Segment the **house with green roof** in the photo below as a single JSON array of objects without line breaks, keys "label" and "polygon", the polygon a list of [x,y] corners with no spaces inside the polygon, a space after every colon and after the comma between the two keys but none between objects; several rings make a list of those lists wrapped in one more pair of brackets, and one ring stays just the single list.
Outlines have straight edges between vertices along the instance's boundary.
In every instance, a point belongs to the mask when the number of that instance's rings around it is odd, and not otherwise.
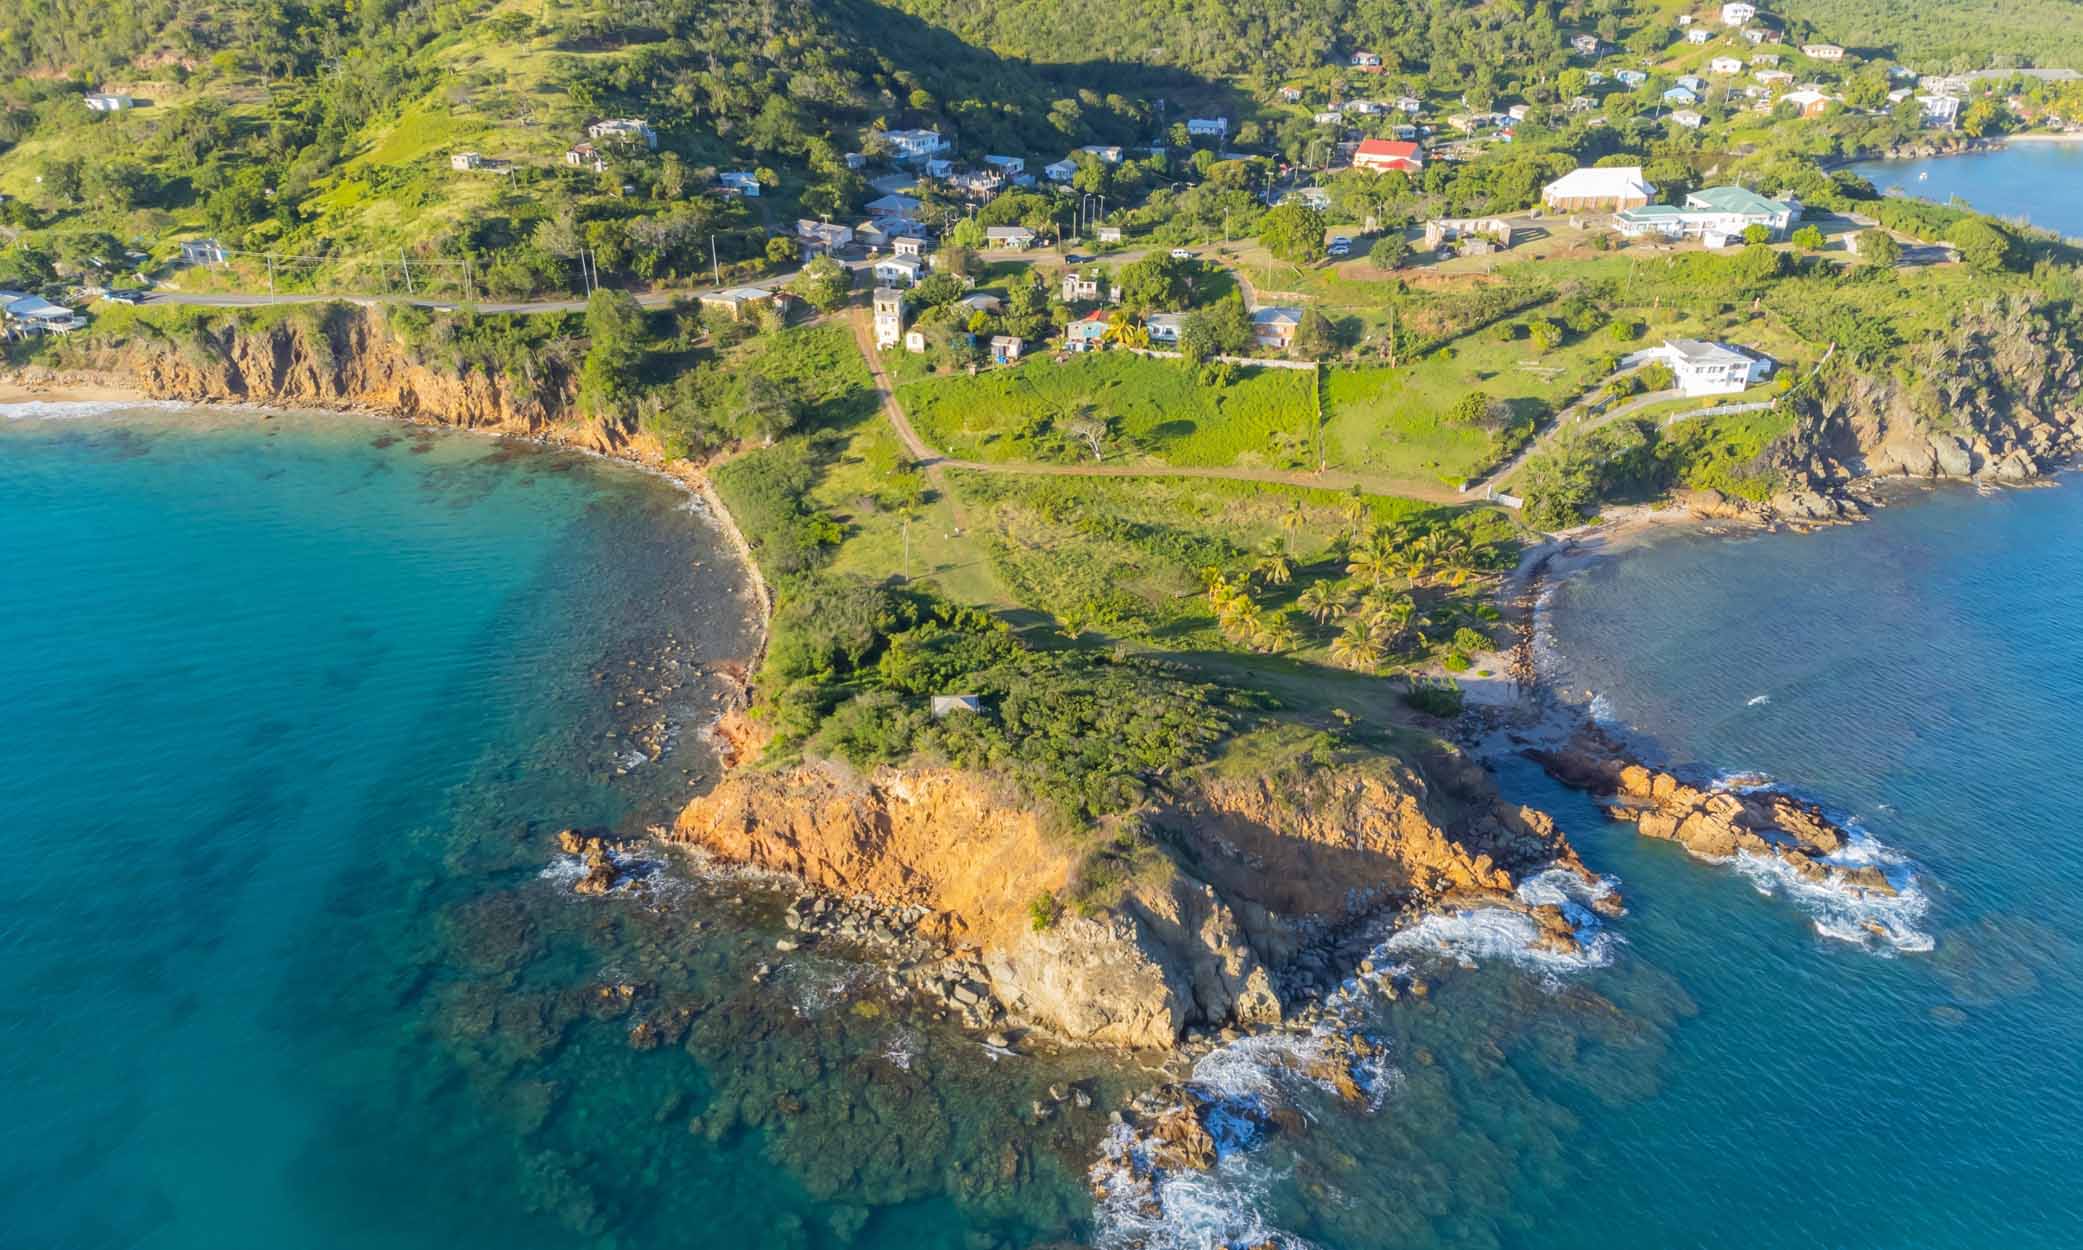
[{"label": "house with green roof", "polygon": [[1802,212],[1799,202],[1791,198],[1773,199],[1739,186],[1717,186],[1688,194],[1682,206],[1649,205],[1623,210],[1614,217],[1614,228],[1626,238],[1700,239],[1709,246],[1720,247],[1740,240],[1748,226],[1762,226],[1773,239],[1784,238]]}]

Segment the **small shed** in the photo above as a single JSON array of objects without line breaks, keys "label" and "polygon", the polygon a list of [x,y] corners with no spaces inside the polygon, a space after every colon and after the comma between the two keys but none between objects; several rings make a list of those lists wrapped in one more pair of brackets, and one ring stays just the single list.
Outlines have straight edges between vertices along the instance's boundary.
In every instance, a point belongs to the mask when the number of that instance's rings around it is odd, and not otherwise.
[{"label": "small shed", "polygon": [[981,698],[975,694],[934,695],[931,700],[931,714],[937,718],[956,712],[980,713],[982,709]]}]

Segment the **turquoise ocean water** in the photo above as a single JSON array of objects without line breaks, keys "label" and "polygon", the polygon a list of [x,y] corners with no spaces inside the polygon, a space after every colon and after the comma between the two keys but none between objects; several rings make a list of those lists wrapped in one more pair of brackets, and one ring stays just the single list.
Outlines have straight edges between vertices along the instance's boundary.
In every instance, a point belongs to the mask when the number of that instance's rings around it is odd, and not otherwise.
[{"label": "turquoise ocean water", "polygon": [[1998,149],[1914,160],[1862,162],[1849,168],[1878,187],[1946,204],[1956,196],[1981,211],[2005,218],[2021,218],[2039,227],[2070,237],[2083,237],[2083,198],[2075,193],[2083,184],[2083,143],[2016,142]]},{"label": "turquoise ocean water", "polygon": [[[1869,942],[1841,901],[1639,839],[1520,762],[1504,767],[1512,797],[1550,809],[1629,902],[1580,960],[1527,959],[1508,916],[1472,914],[1386,938],[1381,962],[1408,966],[1430,992],[1393,1001],[1356,987],[1340,1019],[1382,1045],[1353,1107],[1296,1073],[1311,1038],[1243,1042],[1201,1062],[1203,1089],[1258,1113],[1286,1104],[1301,1117],[1224,1121],[1222,1164],[1141,1200],[1093,1204],[1085,1171],[1112,1139],[1105,1112],[1150,1079],[1089,1058],[1004,1060],[879,1000],[872,971],[837,954],[776,955],[777,897],[674,859],[609,899],[575,899],[553,833],[570,824],[631,832],[666,816],[715,766],[695,732],[723,686],[711,666],[747,653],[745,592],[706,522],[669,484],[578,456],[355,419],[150,412],[0,422],[0,682],[10,714],[0,807],[11,862],[0,882],[0,1244],[66,1248],[727,1246],[1006,1249],[1065,1237],[1119,1247],[1309,1242],[1320,1247],[2064,1247],[2078,1240],[2083,982],[2072,714],[2083,698],[2082,492],[1941,493],[1820,536],[1673,540],[1587,572],[1557,590],[1549,613],[1557,678],[1650,751],[1703,775],[1759,770],[1856,818],[1912,897],[1891,920],[1922,941]],[[1096,1106],[1032,1122],[1033,1101],[1066,1080],[1089,1080]]]}]

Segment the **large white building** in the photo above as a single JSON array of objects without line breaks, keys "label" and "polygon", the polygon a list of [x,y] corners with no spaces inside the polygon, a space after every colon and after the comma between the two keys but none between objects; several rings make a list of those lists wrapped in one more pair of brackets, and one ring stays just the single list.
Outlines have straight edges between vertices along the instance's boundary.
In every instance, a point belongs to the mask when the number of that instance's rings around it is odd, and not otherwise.
[{"label": "large white building", "polygon": [[1670,366],[1678,390],[1687,397],[1740,392],[1769,377],[1776,365],[1769,357],[1734,345],[1691,339],[1677,339],[1625,358],[1623,365],[1631,366],[1660,362]]},{"label": "large white building", "polygon": [[1625,210],[1615,215],[1614,228],[1627,238],[1658,237],[1668,239],[1699,238],[1712,248],[1739,241],[1745,229],[1753,225],[1764,227],[1774,239],[1783,238],[1802,212],[1801,204],[1792,199],[1772,199],[1740,186],[1708,187],[1687,196],[1683,206],[1649,205]]},{"label": "large white building", "polygon": [[1741,27],[1753,20],[1757,15],[1758,10],[1756,6],[1743,0],[1732,0],[1732,2],[1723,4],[1720,10],[1722,25],[1729,27]]},{"label": "large white building", "polygon": [[1548,208],[1560,211],[1617,211],[1649,205],[1657,189],[1645,180],[1640,166],[1615,166],[1611,167],[1581,167],[1544,187],[1542,193],[1543,202]]}]

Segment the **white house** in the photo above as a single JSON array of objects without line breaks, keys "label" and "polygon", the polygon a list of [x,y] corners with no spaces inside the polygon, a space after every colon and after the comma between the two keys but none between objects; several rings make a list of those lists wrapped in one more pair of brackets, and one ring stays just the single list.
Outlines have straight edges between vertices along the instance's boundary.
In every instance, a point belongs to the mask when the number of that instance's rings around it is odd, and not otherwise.
[{"label": "white house", "polygon": [[1347,101],[1340,106],[1341,112],[1348,114],[1369,116],[1378,115],[1387,111],[1384,105],[1377,101],[1365,99],[1356,99]]},{"label": "white house", "polygon": [[1666,340],[1662,346],[1626,357],[1622,363],[1629,366],[1661,361],[1671,368],[1678,389],[1685,397],[1739,392],[1769,377],[1776,364],[1768,357],[1733,345],[1690,339]]},{"label": "white house", "polygon": [[1060,294],[1065,303],[1096,301],[1101,298],[1104,278],[1097,273],[1081,273],[1069,270],[1063,276]]},{"label": "white house", "polygon": [[1730,27],[1740,27],[1755,19],[1758,11],[1756,6],[1743,0],[1732,0],[1732,2],[1723,4],[1720,11],[1722,25]]},{"label": "white house", "polygon": [[1229,121],[1225,116],[1211,118],[1189,118],[1186,124],[1189,136],[1200,137],[1226,138],[1229,132]]},{"label": "white house", "polygon": [[1120,243],[1123,238],[1123,229],[1119,226],[1102,225],[1097,228],[1096,233],[1099,243]]},{"label": "white house", "polygon": [[227,257],[227,249],[216,239],[187,240],[180,244],[180,258],[182,263],[194,265],[225,264]]},{"label": "white house", "polygon": [[0,291],[0,319],[10,330],[26,333],[63,333],[86,326],[87,320],[69,308],[52,303],[38,296],[20,292]]},{"label": "white house", "polygon": [[1023,157],[1004,155],[985,155],[984,164],[1003,171],[1008,176],[1018,175],[1024,172],[1025,162]]},{"label": "white house", "polygon": [[655,150],[657,146],[657,135],[644,119],[636,118],[605,119],[588,126],[588,137],[598,140],[627,140],[641,143],[648,149]]},{"label": "white house", "polygon": [[988,227],[985,232],[987,248],[991,250],[1025,250],[1035,243],[1037,236],[1034,231],[1022,226],[1005,226],[1001,227]]},{"label": "white house", "polygon": [[140,101],[128,96],[113,94],[97,94],[84,97],[84,104],[90,111],[100,113],[110,113],[128,110],[137,107]]},{"label": "white house", "polygon": [[1792,82],[1795,76],[1789,71],[1777,69],[1765,69],[1755,71],[1752,76],[1757,82],[1767,85]]},{"label": "white house", "polygon": [[1066,183],[1071,181],[1079,169],[1074,161],[1066,159],[1044,166],[1043,174],[1052,182]]},{"label": "white house", "polygon": [[1292,85],[1284,85],[1277,90],[1278,98],[1284,102],[1291,103],[1299,102],[1303,97],[1303,91],[1301,87]]},{"label": "white house", "polygon": [[1702,45],[1714,39],[1714,32],[1706,27],[1692,27],[1687,30],[1684,37],[1686,43],[1694,45]]},{"label": "white house", "polygon": [[1581,167],[1544,187],[1542,195],[1545,206],[1560,211],[1617,211],[1647,205],[1656,193],[1655,187],[1646,182],[1640,166],[1618,166],[1614,167]]},{"label": "white house", "polygon": [[892,287],[878,287],[872,294],[873,315],[875,334],[878,347],[887,348],[896,345],[902,337],[904,318],[904,295],[900,289]]},{"label": "white house", "polygon": [[1829,95],[1812,86],[1789,92],[1781,98],[1781,102],[1793,104],[1800,116],[1813,118],[1822,115],[1837,98]]},{"label": "white house", "polygon": [[718,185],[726,190],[734,192],[746,198],[757,198],[760,194],[760,183],[755,172],[746,171],[726,171],[718,174]]},{"label": "white house", "polygon": [[1837,44],[1801,44],[1801,52],[1812,59],[1829,62],[1843,61],[1847,51]]},{"label": "white house", "polygon": [[878,260],[872,269],[878,287],[910,287],[916,285],[924,269],[923,261],[918,257],[894,255]]},{"label": "white house", "polygon": [[1421,112],[1424,106],[1422,100],[1413,96],[1400,96],[1395,102],[1395,107],[1398,111],[1410,114],[1415,114]]},{"label": "white house", "polygon": [[1601,48],[1601,41],[1597,35],[1587,33],[1572,36],[1571,45],[1574,51],[1585,56],[1596,56]]},{"label": "white house", "polygon": [[1105,164],[1114,165],[1121,163],[1124,157],[1124,150],[1118,145],[1086,145],[1079,148],[1079,152],[1092,155]]},{"label": "white house", "polygon": [[1644,71],[1632,69],[1623,69],[1615,72],[1615,80],[1628,87],[1638,87],[1647,82],[1648,76]]},{"label": "white house", "polygon": [[[591,143],[582,142],[569,147],[565,154],[565,160],[568,165],[580,168],[591,168],[595,173],[605,172],[607,165],[605,157]],[[747,194],[757,194],[755,190]]]},{"label": "white house", "polygon": [[[890,245],[895,255],[902,257],[923,258],[927,242],[925,238],[915,234],[893,233],[890,237]],[[916,223],[900,223],[916,229]]]},{"label": "white house", "polygon": [[1718,75],[1733,75],[1743,72],[1744,64],[1739,58],[1728,56],[1721,56],[1711,60],[1709,64],[1709,72]]},{"label": "white house", "polygon": [[855,231],[849,227],[808,219],[799,219],[794,230],[799,240],[810,247],[827,252],[846,246],[854,241]]},{"label": "white house", "polygon": [[473,151],[464,151],[451,154],[450,159],[450,165],[452,170],[460,172],[474,171],[480,168],[483,163],[482,155]]},{"label": "white house", "polygon": [[1349,62],[1352,67],[1364,70],[1379,71],[1382,67],[1382,59],[1376,52],[1362,50],[1352,53]]},{"label": "white house", "polygon": [[1958,97],[1943,95],[1921,95],[1916,97],[1922,112],[1922,121],[1927,126],[1950,129],[1956,126],[1962,103]]},{"label": "white house", "polygon": [[955,166],[952,160],[937,157],[926,159],[924,166],[925,175],[930,178],[940,179],[949,177],[954,171]]},{"label": "white house", "polygon": [[887,144],[899,160],[916,160],[930,158],[950,149],[952,145],[937,130],[919,129],[878,132],[878,137]]},{"label": "white house", "polygon": [[1152,344],[1168,347],[1175,347],[1180,339],[1186,317],[1183,313],[1164,312],[1148,314],[1143,321]]},{"label": "white house", "polygon": [[1670,116],[1670,120],[1675,124],[1683,128],[1692,129],[1700,129],[1704,122],[1704,116],[1699,112],[1689,109],[1681,109],[1673,112]]},{"label": "white house", "polygon": [[1314,114],[1313,119],[1318,126],[1334,126],[1340,124],[1343,120],[1343,114],[1337,110],[1329,110]]}]

